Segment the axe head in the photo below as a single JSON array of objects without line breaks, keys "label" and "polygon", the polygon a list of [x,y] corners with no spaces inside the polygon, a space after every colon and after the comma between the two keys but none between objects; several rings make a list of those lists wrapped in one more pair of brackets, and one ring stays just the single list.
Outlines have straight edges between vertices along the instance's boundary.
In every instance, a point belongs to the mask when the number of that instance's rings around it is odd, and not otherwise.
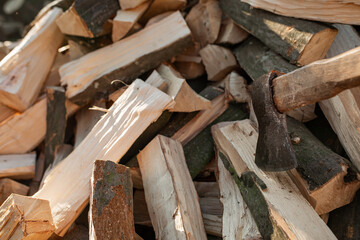
[{"label": "axe head", "polygon": [[280,74],[274,70],[256,80],[253,84],[251,92],[254,110],[259,124],[259,135],[256,150],[255,162],[260,169],[267,171],[283,171],[292,169],[297,167],[297,163],[295,155],[287,129],[286,120],[286,114],[280,113],[274,104],[272,90],[272,80]]}]

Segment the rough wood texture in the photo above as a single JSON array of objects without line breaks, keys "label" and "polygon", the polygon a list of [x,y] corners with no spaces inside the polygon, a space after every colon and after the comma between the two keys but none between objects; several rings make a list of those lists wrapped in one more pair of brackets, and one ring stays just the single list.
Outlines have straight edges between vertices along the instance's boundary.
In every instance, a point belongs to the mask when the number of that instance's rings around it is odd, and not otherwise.
[{"label": "rough wood texture", "polygon": [[16,111],[4,105],[0,104],[0,124],[5,120],[7,119],[16,113]]},{"label": "rough wood texture", "polygon": [[[41,99],[35,104],[30,108],[21,114],[16,114],[12,116],[9,120],[0,124],[0,154],[21,154],[26,153],[30,151],[36,147],[45,137],[46,131],[46,99]],[[68,101],[66,103],[67,112],[67,116],[73,114],[78,108],[78,106]]]},{"label": "rough wood texture", "polygon": [[254,157],[258,135],[250,120],[244,120],[231,123],[222,123],[214,126],[212,130],[213,136],[219,151],[219,156],[233,177],[243,197],[249,208],[261,234],[264,239],[337,239],[310,205],[303,197],[286,172],[278,173],[266,173],[259,169],[255,164]]},{"label": "rough wood texture", "polygon": [[33,178],[35,174],[35,170],[36,154],[35,152],[27,154],[9,155],[0,155],[0,178],[7,177],[14,179],[29,179]]},{"label": "rough wood texture", "polygon": [[118,1],[120,5],[121,9],[125,10],[130,9],[136,8],[137,7],[146,1],[148,0],[118,0]]},{"label": "rough wood texture", "polygon": [[228,44],[233,45],[238,44],[246,39],[249,35],[249,33],[237,26],[232,19],[231,19],[227,17],[226,18],[222,20],[219,34],[217,39],[215,43],[220,44]]},{"label": "rough wood texture", "polygon": [[47,98],[46,121],[45,151],[45,169],[53,162],[56,147],[63,144],[65,136],[67,118],[66,117],[66,112],[67,110],[65,104],[66,100],[65,95],[65,90],[61,87],[50,87],[46,89]]},{"label": "rough wood texture", "polygon": [[28,197],[13,194],[0,206],[0,238],[6,240],[11,239],[28,240],[26,239],[46,240],[53,234],[54,229],[49,202],[45,200]]},{"label": "rough wood texture", "polygon": [[174,63],[174,65],[184,78],[189,79],[193,79],[197,78],[201,76],[205,73],[205,69],[202,63],[192,62],[180,62],[178,61]]},{"label": "rough wood texture", "polygon": [[232,99],[238,103],[247,103],[251,101],[251,98],[246,79],[241,76],[236,72],[234,71],[227,75],[224,80],[225,84],[225,89],[228,94]]},{"label": "rough wood texture", "polygon": [[191,38],[190,31],[180,13],[177,12],[157,23],[134,34],[127,38],[108,46],[95,51],[67,64],[60,68],[61,83],[68,86],[66,96],[71,99],[76,103],[86,103],[100,92],[104,93],[112,87],[111,82],[116,79],[120,80],[127,84],[131,83],[136,77],[149,70],[155,67],[162,62],[178,54],[191,45]]},{"label": "rough wood texture", "polygon": [[87,136],[77,148],[53,170],[45,180],[44,186],[33,196],[49,200],[56,229],[56,234],[63,236],[72,223],[81,212],[86,205],[90,194],[90,179],[92,172],[92,163],[97,159],[105,159],[116,162],[123,156],[133,143],[147,127],[158,118],[165,109],[172,107],[174,103],[170,97],[140,80],[136,80],[116,102],[112,106],[104,117],[98,122]]},{"label": "rough wood texture", "polygon": [[151,1],[147,1],[132,9],[124,10],[124,8],[121,8],[123,9],[117,11],[115,18],[113,20],[112,37],[112,41],[115,42],[120,40],[121,39],[126,36],[126,35],[132,28],[137,22],[149,6]]},{"label": "rough wood texture", "polygon": [[0,63],[0,102],[10,107],[19,111],[24,111],[32,105],[36,101],[54,61],[59,47],[63,40],[63,36],[54,22],[61,15],[62,10],[58,8],[54,8],[43,17],[39,21],[24,38],[17,47],[14,48]]},{"label": "rough wood texture", "polygon": [[12,194],[14,193],[15,194],[26,196],[28,192],[29,188],[29,187],[23,184],[17,182],[8,178],[3,178],[1,179],[0,180],[0,205]]},{"label": "rough wood texture", "polygon": [[111,161],[96,160],[94,164],[94,168],[91,180],[90,208],[89,213],[90,239],[97,240],[114,239],[135,240],[135,230],[133,216],[133,188],[129,168],[115,163]]},{"label": "rough wood texture", "polygon": [[291,118],[287,118],[287,125],[290,136],[292,140],[293,146],[298,164],[296,171],[291,170],[292,180],[298,185],[299,189],[305,189],[304,197],[308,199],[319,215],[327,213],[335,209],[343,206],[351,202],[360,186],[360,176],[352,166],[349,161],[333,152],[319,141],[303,124]]},{"label": "rough wood texture", "polygon": [[256,224],[240,192],[238,187],[234,181],[231,175],[225,167],[220,157],[217,156],[218,171],[217,178],[220,190],[220,200],[223,206],[222,223],[222,237],[225,239],[240,239],[249,240],[260,239],[261,237],[260,233]]},{"label": "rough wood texture", "polygon": [[191,31],[195,41],[199,42],[202,47],[204,47],[210,43],[214,43],[218,37],[220,29],[222,13],[221,9],[220,9],[218,1],[214,0],[210,0],[204,3],[199,3],[193,7],[187,16],[186,21]]},{"label": "rough wood texture", "polygon": [[[281,112],[286,112],[301,106],[314,103],[326,99],[330,98],[347,89],[355,87],[360,85],[360,63],[358,59],[360,56],[360,47],[358,47],[332,58],[317,61],[294,71],[278,77],[273,80],[273,92],[274,102],[277,108]],[[306,83],[303,79],[307,79]]]},{"label": "rough wood texture", "polygon": [[186,5],[187,1],[188,0],[154,0],[151,5],[150,7],[145,13],[141,19],[141,22],[144,23],[148,21],[151,18],[157,15],[167,12],[172,11],[176,11],[181,9]]},{"label": "rough wood texture", "polygon": [[144,186],[146,200],[149,210],[150,217],[155,230],[157,239],[206,239],[206,235],[202,218],[197,194],[193,183],[189,173],[186,167],[185,159],[181,144],[175,140],[159,135],[143,149],[138,156],[139,165],[142,175]]},{"label": "rough wood texture", "polygon": [[261,8],[266,10],[277,14],[291,17],[308,19],[318,21],[350,24],[359,25],[360,21],[358,17],[360,10],[360,2],[357,1],[329,0],[324,1],[320,0],[313,1],[313,0],[298,1],[296,0],[245,0],[242,2],[246,2],[257,8]]},{"label": "rough wood texture", "polygon": [[[324,114],[339,138],[345,150],[353,164],[360,170],[360,126],[360,87],[359,87],[343,91],[339,95],[327,100],[321,101],[319,104]],[[332,57],[351,49],[360,46],[360,38],[355,29],[348,25],[344,25],[336,24],[335,27],[338,27],[339,33],[328,53],[327,57]]]},{"label": "rough wood texture", "polygon": [[79,36],[91,38],[96,37],[102,35],[111,31],[111,24],[107,21],[111,18],[115,16],[117,10],[121,9],[120,8],[118,0],[108,0],[102,1],[90,0],[75,0],[73,5],[59,18],[56,22],[62,33],[69,35]]},{"label": "rough wood texture", "polygon": [[215,45],[209,44],[199,52],[206,70],[208,76],[208,80],[213,81],[220,81],[228,74],[233,70],[237,68],[237,63],[235,57],[229,49]]},{"label": "rough wood texture", "polygon": [[292,63],[295,63],[299,65],[306,65],[314,61],[324,58],[327,51],[330,47],[332,42],[336,36],[337,30],[322,24],[314,22],[276,15],[272,13],[252,8],[246,3],[236,0],[220,0],[220,6],[224,12],[243,28],[259,39],[275,52],[277,52]]}]

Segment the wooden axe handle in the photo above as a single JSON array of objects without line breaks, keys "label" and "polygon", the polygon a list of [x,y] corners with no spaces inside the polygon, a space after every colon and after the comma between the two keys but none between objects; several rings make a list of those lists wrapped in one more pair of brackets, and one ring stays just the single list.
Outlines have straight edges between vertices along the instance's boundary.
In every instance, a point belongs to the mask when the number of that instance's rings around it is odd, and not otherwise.
[{"label": "wooden axe handle", "polygon": [[299,107],[313,103],[330,98],[347,89],[355,87],[360,85],[360,47],[358,47],[332,58],[317,61],[284,75],[278,77],[273,80],[273,96],[275,105],[280,112],[286,112]]}]

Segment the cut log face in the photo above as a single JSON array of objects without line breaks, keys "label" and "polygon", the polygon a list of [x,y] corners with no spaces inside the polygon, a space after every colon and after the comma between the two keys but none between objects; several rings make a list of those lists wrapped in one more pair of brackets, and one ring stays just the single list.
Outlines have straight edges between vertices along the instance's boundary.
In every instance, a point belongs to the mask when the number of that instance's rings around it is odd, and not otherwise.
[{"label": "cut log face", "polygon": [[286,172],[276,173],[263,172],[255,164],[254,157],[258,135],[250,120],[244,120],[231,123],[222,123],[217,125],[212,128],[213,136],[220,153],[219,156],[228,163],[227,168],[231,174],[236,176],[238,186],[243,197],[249,208],[261,234],[264,239],[337,239],[315,211],[303,197]]},{"label": "cut log face", "polygon": [[235,57],[229,49],[215,45],[208,44],[205,48],[200,50],[200,54],[208,76],[208,80],[213,81],[220,81],[228,74],[233,70],[237,68],[237,63]]},{"label": "cut log face", "polygon": [[51,214],[51,210],[49,206],[49,202],[45,200],[28,197],[13,194],[0,206],[0,238],[5,240],[12,239],[31,239],[46,240],[51,236],[55,228],[54,227]]},{"label": "cut log face", "polygon": [[220,31],[218,37],[216,41],[217,44],[229,44],[233,45],[238,44],[246,39],[249,35],[249,33],[237,26],[232,19],[228,18],[226,18],[222,21]]},{"label": "cut log face", "polygon": [[120,5],[121,9],[125,10],[130,9],[136,8],[137,7],[146,1],[148,0],[118,0]]},{"label": "cut log face", "polygon": [[60,164],[56,166],[44,181],[44,186],[33,196],[49,200],[56,230],[56,234],[63,236],[67,230],[86,205],[90,195],[90,180],[92,172],[92,164],[97,159],[107,159],[114,162],[118,162],[145,129],[160,116],[163,111],[173,106],[173,100],[167,95],[145,83],[140,80],[136,80],[116,102],[112,106],[104,117],[98,122],[87,136],[75,150]]},{"label": "cut log face", "polygon": [[233,100],[239,103],[247,103],[251,101],[251,97],[248,88],[246,80],[236,72],[232,72],[224,79],[225,83],[225,88],[227,92],[231,97]]},{"label": "cut log face", "polygon": [[119,165],[111,161],[96,160],[94,164],[94,169],[91,181],[91,186],[92,190],[90,198],[89,223],[90,227],[90,239],[98,240],[105,239],[115,239],[120,238],[126,240],[135,240],[135,230],[133,216],[133,191],[129,168],[122,165]]},{"label": "cut log face", "polygon": [[27,154],[7,155],[0,155],[0,178],[7,177],[14,179],[29,179],[33,178],[35,174],[35,170],[36,154],[35,152]]},{"label": "cut log face", "polygon": [[29,187],[23,184],[17,182],[8,178],[4,178],[0,179],[0,187],[1,191],[0,192],[0,205],[12,194],[14,193],[15,194],[26,196],[28,192],[29,188]]},{"label": "cut log face", "polygon": [[197,194],[190,175],[187,169],[184,154],[180,143],[169,138],[159,135],[138,155],[139,164],[143,179],[146,201],[148,206],[150,217],[158,239],[206,239],[206,235],[202,218]]},{"label": "cut log face", "polygon": [[220,29],[222,13],[221,9],[220,9],[218,1],[214,0],[210,0],[204,3],[199,3],[193,7],[187,16],[186,21],[190,29],[195,40],[200,43],[203,48],[210,43],[214,43],[218,37]]},{"label": "cut log face", "polygon": [[45,15],[39,21],[24,38],[19,45],[12,50],[0,63],[0,102],[16,110],[23,112],[35,102],[41,90],[55,58],[59,47],[63,40],[63,36],[54,21],[61,15],[62,10],[58,8],[54,8]]},{"label": "cut log face", "polygon": [[186,5],[187,1],[188,0],[154,0],[151,5],[149,9],[145,12],[144,16],[141,18],[141,22],[144,23],[146,22],[153,17],[166,12],[172,11],[176,11],[181,9]]},{"label": "cut log face", "polygon": [[60,72],[62,85],[68,85],[66,96],[76,103],[85,103],[89,101],[99,92],[103,92],[112,88],[111,83],[113,80],[117,79],[127,84],[131,83],[136,77],[160,64],[162,62],[180,53],[192,44],[190,31],[180,13],[176,12],[163,20],[128,37],[118,42],[90,53],[61,67]]},{"label": "cut log face", "polygon": [[337,30],[322,24],[314,22],[293,18],[281,16],[265,11],[253,8],[246,3],[235,0],[220,0],[220,6],[225,13],[244,29],[253,35],[274,51],[293,63],[300,65],[306,65],[314,61],[324,58],[326,53],[327,52],[336,36]]}]

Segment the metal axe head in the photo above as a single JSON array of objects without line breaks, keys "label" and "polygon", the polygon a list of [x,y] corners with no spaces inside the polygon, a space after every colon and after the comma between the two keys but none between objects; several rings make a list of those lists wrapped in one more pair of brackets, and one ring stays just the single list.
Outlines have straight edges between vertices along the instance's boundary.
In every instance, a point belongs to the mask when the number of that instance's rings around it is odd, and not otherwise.
[{"label": "metal axe head", "polygon": [[279,112],[274,104],[271,85],[273,79],[279,75],[278,71],[273,71],[256,80],[253,84],[251,92],[254,110],[259,124],[259,134],[256,151],[255,162],[260,169],[267,171],[283,171],[292,169],[298,166],[295,155],[287,129],[286,120],[286,115]]}]

